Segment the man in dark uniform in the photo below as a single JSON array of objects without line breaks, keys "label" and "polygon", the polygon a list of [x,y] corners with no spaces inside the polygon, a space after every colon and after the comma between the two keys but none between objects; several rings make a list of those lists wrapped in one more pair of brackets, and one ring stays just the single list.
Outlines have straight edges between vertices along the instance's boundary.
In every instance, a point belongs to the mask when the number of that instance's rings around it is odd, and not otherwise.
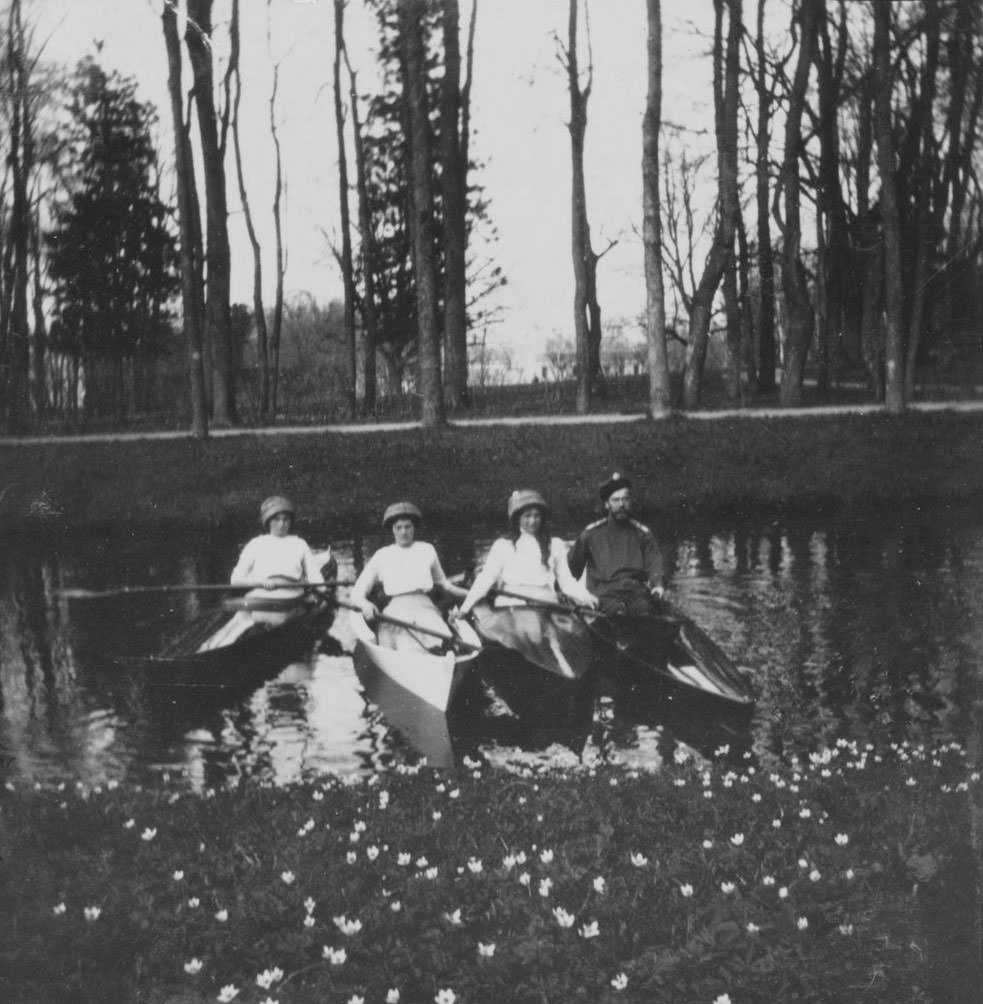
[{"label": "man in dark uniform", "polygon": [[587,569],[587,589],[599,599],[601,613],[643,616],[653,613],[653,598],[661,598],[665,593],[662,557],[654,537],[649,529],[631,517],[632,505],[632,480],[616,472],[600,486],[600,494],[607,516],[584,529],[569,552],[568,563],[572,574],[578,578]]}]

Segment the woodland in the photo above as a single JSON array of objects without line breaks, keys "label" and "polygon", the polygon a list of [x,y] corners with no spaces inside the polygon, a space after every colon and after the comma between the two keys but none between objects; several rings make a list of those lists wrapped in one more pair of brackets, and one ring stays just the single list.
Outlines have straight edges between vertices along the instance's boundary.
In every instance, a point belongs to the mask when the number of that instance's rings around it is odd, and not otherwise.
[{"label": "woodland", "polygon": [[[487,373],[478,333],[508,275],[474,250],[478,235],[494,241],[494,214],[471,143],[476,127],[471,98],[482,20],[494,11],[477,0],[332,0],[331,105],[337,141],[337,201],[341,224],[332,247],[340,293],[325,305],[284,293],[288,242],[280,214],[290,164],[279,145],[277,72],[265,101],[275,159],[273,199],[250,191],[243,168],[240,0],[162,0],[147,5],[167,56],[169,108],[143,100],[136,81],[101,63],[99,45],[71,68],[48,61],[30,0],[7,0],[0,32],[0,428],[6,434],[83,428],[100,417],[122,427],[144,417],[204,439],[211,428],[273,423],[285,412],[358,421],[382,415],[386,399],[402,398],[419,424],[434,428],[471,409]],[[713,32],[704,40],[713,91],[712,154],[687,153],[681,125],[663,119],[663,21],[662,0],[647,0],[647,97],[638,140],[638,231],[644,247],[645,345],[635,370],[644,381],[644,411],[653,418],[704,408],[711,379],[731,406],[767,399],[791,408],[804,404],[807,379],[821,399],[849,376],[894,414],[916,399],[923,374],[975,373],[983,354],[983,139],[983,13],[975,0],[713,0]],[[567,90],[570,188],[570,354],[553,375],[570,387],[569,408],[582,415],[617,402],[619,386],[603,363],[611,329],[602,308],[605,247],[596,242],[584,165],[595,73],[592,22],[614,15],[606,5],[566,0],[553,44]],[[360,74],[346,44],[346,19],[356,2],[374,18],[376,74]],[[253,274],[251,303],[233,303],[229,278],[235,254]],[[234,248],[228,234],[231,213],[244,217],[250,244]],[[273,246],[263,246],[257,213],[273,213]]]}]

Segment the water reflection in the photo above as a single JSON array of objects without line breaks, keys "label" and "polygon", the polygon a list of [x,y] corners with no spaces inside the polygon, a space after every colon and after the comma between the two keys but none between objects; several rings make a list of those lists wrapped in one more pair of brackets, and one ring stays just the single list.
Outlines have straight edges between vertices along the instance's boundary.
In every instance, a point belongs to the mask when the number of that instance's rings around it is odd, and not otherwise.
[{"label": "water reflection", "polygon": [[[709,755],[750,751],[766,762],[806,752],[844,737],[862,742],[959,740],[980,751],[983,581],[983,519],[971,511],[942,508],[905,514],[857,512],[847,519],[731,520],[729,525],[658,525],[676,602],[753,674],[760,702],[750,722],[608,689],[597,695],[581,736],[557,737],[509,715],[492,694],[475,694],[444,727],[428,726],[415,739],[436,762],[449,762],[467,753],[503,763],[529,757],[554,762],[579,753],[656,765],[682,746]],[[39,548],[36,542],[9,541],[0,558],[0,743],[6,777],[95,782],[111,777],[144,779],[161,771],[185,771],[197,786],[214,785],[232,776],[257,775],[280,784],[323,773],[353,774],[418,756],[410,726],[400,732],[361,691],[349,658],[325,654],[284,668],[273,681],[249,693],[182,694],[145,687],[126,658],[160,651],[164,640],[215,605],[209,595],[189,592],[70,603],[56,595],[59,588],[223,581],[242,542],[229,533],[204,536],[86,538]],[[448,529],[431,534],[449,571],[471,572],[496,532],[482,527],[478,537]],[[374,533],[334,541],[342,578],[348,578],[383,539]],[[328,540],[328,529],[304,529],[314,543]],[[348,651],[352,646],[341,617],[335,632]]]}]

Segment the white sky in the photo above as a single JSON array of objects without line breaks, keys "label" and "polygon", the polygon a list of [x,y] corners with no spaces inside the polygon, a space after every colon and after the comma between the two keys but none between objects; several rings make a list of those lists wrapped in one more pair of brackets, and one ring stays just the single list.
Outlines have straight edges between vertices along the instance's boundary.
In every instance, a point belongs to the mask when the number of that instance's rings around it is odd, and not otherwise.
[{"label": "white sky", "polygon": [[[505,321],[489,337],[515,348],[528,376],[534,355],[552,334],[571,336],[573,283],[570,247],[570,153],[566,81],[558,61],[554,33],[566,34],[567,0],[478,0],[472,152],[486,164],[480,173],[500,239],[491,251],[509,279],[500,297]],[[281,63],[277,114],[286,180],[287,291],[306,290],[323,302],[341,296],[341,280],[324,234],[337,235],[338,204],[337,161],[331,87],[333,51],[333,5],[331,0],[272,0],[272,38],[267,47],[267,6],[264,0],[242,0],[243,131],[248,190],[264,247],[266,277],[272,276],[272,155],[268,115],[271,57]],[[599,298],[606,318],[635,317],[644,308],[641,227],[641,125],[646,93],[646,20],[643,0],[592,0],[591,13],[595,85],[589,102],[586,159],[587,201],[596,251],[618,242],[599,264]],[[140,96],[159,105],[162,138],[169,152],[171,123],[166,90],[166,61],[157,0],[34,0],[34,10],[49,58],[72,65],[102,39],[101,63],[140,80]],[[664,0],[664,116],[698,129],[713,129],[706,40],[695,39],[688,18],[700,15],[705,31],[712,28],[710,3]],[[251,302],[252,261],[241,216],[230,146],[229,167],[234,300]],[[367,84],[372,70],[373,29],[358,0],[350,0],[346,30],[350,50]],[[228,16],[228,0],[216,0],[215,24]],[[470,0],[461,0],[463,35],[470,10]]]}]

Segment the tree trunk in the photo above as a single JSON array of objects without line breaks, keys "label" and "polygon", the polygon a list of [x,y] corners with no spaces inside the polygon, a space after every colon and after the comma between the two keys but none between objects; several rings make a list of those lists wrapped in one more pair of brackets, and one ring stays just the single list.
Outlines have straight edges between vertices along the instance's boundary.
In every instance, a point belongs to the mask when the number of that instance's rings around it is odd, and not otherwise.
[{"label": "tree trunk", "polygon": [[426,9],[426,0],[404,0],[400,8],[405,79],[404,84],[409,121],[411,210],[413,255],[418,331],[419,392],[421,399],[421,424],[427,428],[445,425],[445,412],[441,382],[440,349],[437,302],[437,279],[435,257],[434,218],[425,58],[422,24]]},{"label": "tree trunk", "polygon": [[875,109],[878,167],[881,183],[881,211],[883,223],[884,256],[885,324],[885,404],[888,411],[894,413],[903,412],[905,404],[902,267],[899,227],[900,220],[895,181],[895,156],[892,135],[892,80],[890,57],[891,6],[887,4],[874,4],[874,57]]},{"label": "tree trunk", "polygon": [[334,0],[335,29],[335,50],[333,66],[333,91],[336,134],[338,149],[338,171],[340,218],[342,237],[341,260],[344,295],[344,327],[346,342],[349,349],[349,415],[353,420],[357,414],[357,344],[355,314],[356,292],[354,274],[349,203],[349,189],[345,129],[345,120],[341,87],[341,63],[344,46],[344,9],[346,0]]},{"label": "tree trunk", "polygon": [[649,383],[648,415],[652,418],[664,418],[672,411],[668,352],[665,330],[665,298],[662,253],[662,235],[659,193],[660,189],[660,147],[662,88],[662,29],[661,0],[647,0],[647,75],[648,83],[646,107],[643,122],[643,154],[642,167],[643,189],[643,232],[646,293],[646,319]]},{"label": "tree trunk", "polygon": [[444,301],[444,378],[448,403],[453,409],[467,404],[468,386],[466,285],[466,201],[468,164],[462,157],[460,118],[461,102],[460,79],[459,9],[458,0],[442,0],[442,29],[444,44],[444,74],[440,98],[444,257],[445,278]]},{"label": "tree trunk", "polygon": [[240,38],[239,27],[239,0],[233,0],[230,34],[231,46],[229,71],[234,77],[234,96],[232,122],[232,134],[237,180],[242,208],[253,257],[253,283],[252,294],[254,321],[257,333],[257,353],[260,365],[260,416],[266,420],[270,412],[270,360],[268,332],[263,296],[261,247],[256,232],[244,178],[239,131],[239,112],[241,93],[241,79],[239,67]]},{"label": "tree trunk", "polygon": [[162,21],[169,68],[168,85],[174,132],[182,288],[183,323],[187,345],[192,437],[202,439],[208,435],[208,423],[203,358],[200,276],[198,264],[201,252],[200,243],[195,240],[196,228],[192,221],[197,211],[197,201],[193,194],[195,183],[191,144],[184,124],[180,42],[178,34],[176,12],[170,4],[163,6]]},{"label": "tree trunk", "polygon": [[799,54],[789,96],[782,169],[785,215],[783,224],[782,279],[787,321],[784,360],[780,397],[783,405],[792,406],[801,404],[805,364],[813,332],[814,316],[810,300],[805,270],[800,257],[801,239],[801,194],[798,169],[802,148],[801,128],[811,65],[813,61],[818,28],[818,0],[802,0],[799,10]]},{"label": "tree trunk", "polygon": [[212,0],[188,0],[188,21],[185,38],[194,76],[194,95],[202,154],[202,166],[206,196],[206,261],[207,269],[206,326],[213,367],[213,420],[216,425],[229,426],[236,422],[235,395],[235,377],[231,346],[230,323],[230,256],[223,148],[219,141],[218,124],[214,98],[214,82],[212,58],[211,23]]},{"label": "tree trunk", "polygon": [[725,0],[714,0],[715,14],[714,59],[714,98],[718,169],[718,218],[714,233],[714,240],[694,295],[691,308],[684,380],[684,406],[688,409],[698,408],[702,392],[702,383],[715,295],[726,268],[733,267],[733,253],[738,215],[737,162],[737,130],[739,51],[741,24],[741,0],[729,0],[729,17],[726,48],[724,52],[723,29],[723,11]]},{"label": "tree trunk", "polygon": [[757,60],[756,86],[758,99],[757,118],[755,186],[757,213],[757,255],[759,278],[759,316],[756,390],[762,394],[769,394],[775,390],[776,346],[775,321],[775,269],[770,229],[770,137],[772,93],[767,80],[764,17],[766,0],[758,0],[755,44]]},{"label": "tree trunk", "polygon": [[593,359],[589,311],[590,261],[592,252],[587,214],[584,169],[584,152],[588,102],[591,89],[591,70],[589,66],[587,84],[581,89],[577,48],[578,22],[578,0],[569,0],[566,64],[570,105],[570,122],[572,178],[571,209],[571,245],[575,285],[574,294],[574,320],[577,380],[576,409],[579,414],[586,414],[590,409],[592,394],[592,367]]},{"label": "tree trunk", "polygon": [[275,241],[275,288],[271,338],[272,360],[272,411],[275,419],[279,402],[279,369],[284,301],[285,256],[283,244],[281,209],[283,187],[281,150],[276,121],[276,103],[279,79],[279,64],[274,66],[273,84],[269,101],[269,120],[275,155],[275,177],[272,207]]},{"label": "tree trunk", "polygon": [[374,414],[376,407],[377,383],[376,349],[378,338],[378,325],[376,308],[374,234],[372,226],[368,187],[366,160],[361,125],[358,112],[358,98],[355,74],[344,50],[350,85],[349,94],[352,116],[356,170],[360,243],[360,258],[363,280],[363,292],[361,304],[364,344],[363,349],[363,412],[368,415]]}]

